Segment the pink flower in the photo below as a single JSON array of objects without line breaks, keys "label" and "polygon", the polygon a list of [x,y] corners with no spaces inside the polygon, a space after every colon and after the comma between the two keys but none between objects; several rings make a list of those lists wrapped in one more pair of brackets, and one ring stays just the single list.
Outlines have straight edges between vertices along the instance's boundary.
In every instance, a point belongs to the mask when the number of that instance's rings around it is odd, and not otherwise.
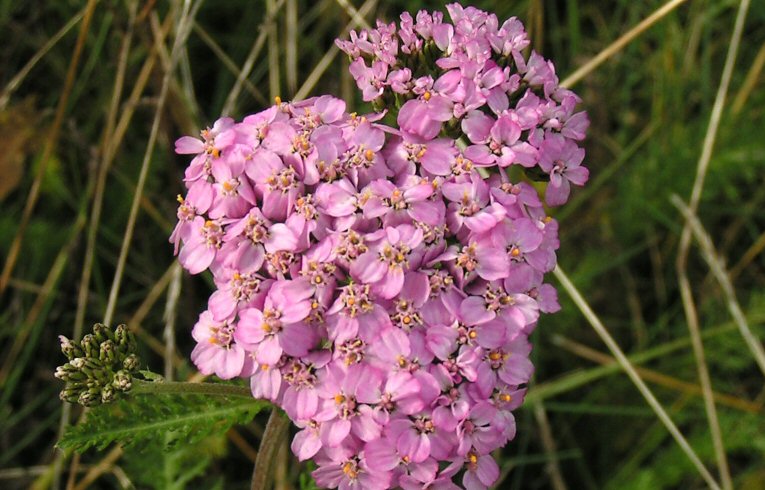
[{"label": "pink flower", "polygon": [[476,490],[489,488],[499,477],[499,467],[493,458],[489,455],[478,455],[476,452],[472,451],[467,454],[466,461],[467,470],[464,475],[462,482],[467,490]]},{"label": "pink flower", "polygon": [[376,419],[374,410],[367,404],[375,403],[375,395],[382,381],[382,373],[374,368],[360,364],[356,364],[345,369],[337,363],[331,363],[323,372],[317,390],[323,402],[315,418],[323,422],[321,430],[321,440],[324,445],[330,447],[338,447],[351,433],[363,441],[370,441],[379,438],[382,428]]},{"label": "pink flower", "polygon": [[550,182],[545,195],[545,200],[549,206],[557,206],[565,203],[568,199],[570,192],[570,183],[580,186],[585,184],[589,176],[589,172],[587,168],[581,166],[584,156],[584,150],[577,147],[575,143],[557,134],[549,134],[545,138],[540,149],[540,157],[539,164],[542,169],[550,175]]},{"label": "pink flower", "polygon": [[275,364],[284,352],[292,356],[304,356],[316,342],[313,329],[301,321],[306,318],[311,310],[311,291],[307,281],[293,281],[279,281],[272,285],[267,295],[263,309],[249,308],[240,312],[239,328],[236,334],[237,341],[253,350],[257,361],[264,364]]},{"label": "pink flower", "polygon": [[216,258],[216,254],[223,244],[224,233],[222,225],[219,221],[207,220],[200,216],[193,219],[190,235],[179,255],[179,260],[184,267],[192,274],[198,274],[210,266]]},{"label": "pink flower", "polygon": [[201,314],[199,319],[192,331],[193,338],[198,342],[191,355],[192,360],[200,371],[206,375],[214,374],[223,379],[230,379],[239,375],[244,367],[245,351],[234,339],[238,327],[228,319],[220,322],[215,320],[208,310]]},{"label": "pink flower", "polygon": [[338,488],[342,490],[366,489],[373,490],[383,490],[389,488],[390,474],[382,472],[372,472],[368,467],[362,457],[357,456],[337,461],[331,461],[323,462],[312,474],[316,480],[317,484],[327,488]]},{"label": "pink flower", "polygon": [[351,266],[351,274],[362,282],[372,285],[374,291],[384,298],[389,299],[394,297],[401,291],[404,281],[404,272],[416,264],[417,256],[416,249],[422,242],[422,231],[410,225],[400,225],[386,228],[383,235],[375,246],[360,256]]},{"label": "pink flower", "polygon": [[430,91],[425,91],[420,98],[409,100],[400,109],[397,121],[402,130],[408,133],[419,136],[425,140],[431,140],[435,138],[441,129],[443,122],[447,121],[452,118],[453,103],[446,97]]},{"label": "pink flower", "polygon": [[443,204],[428,199],[434,194],[434,186],[429,182],[413,175],[407,178],[400,187],[386,180],[380,179],[373,181],[362,191],[361,200],[365,218],[383,218],[383,223],[387,226],[395,226],[399,224],[417,221],[430,225],[435,226],[443,222]]},{"label": "pink flower", "polygon": [[501,116],[495,121],[491,118],[475,110],[463,122],[463,129],[473,143],[480,143],[468,147],[465,151],[465,156],[480,166],[488,166],[497,165],[503,168],[515,163],[528,167],[535,165],[537,161],[537,154],[536,149],[526,142],[519,140],[523,130],[516,119],[507,114]]},{"label": "pink flower", "polygon": [[505,209],[499,204],[489,204],[490,188],[478,175],[471,174],[468,180],[460,182],[451,182],[443,184],[442,189],[444,197],[450,201],[447,214],[447,222],[451,231],[458,234],[462,228],[463,224],[474,233],[484,233],[490,230],[503,219],[506,213]]},{"label": "pink flower", "polygon": [[386,82],[388,65],[383,62],[379,61],[374,62],[371,68],[366,65],[363,58],[358,58],[350,64],[350,72],[359,87],[361,88],[364,101],[372,101],[382,95]]}]

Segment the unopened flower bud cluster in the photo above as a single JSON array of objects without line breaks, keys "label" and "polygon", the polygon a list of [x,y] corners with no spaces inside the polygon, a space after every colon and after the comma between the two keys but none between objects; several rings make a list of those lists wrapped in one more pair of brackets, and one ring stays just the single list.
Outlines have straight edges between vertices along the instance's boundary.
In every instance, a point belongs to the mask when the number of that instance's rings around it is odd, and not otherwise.
[{"label": "unopened flower bud cluster", "polygon": [[66,386],[60,394],[62,400],[87,406],[92,406],[113,401],[122,393],[129,391],[132,385],[133,375],[138,371],[139,361],[135,353],[136,346],[134,336],[125,325],[119,325],[113,330],[104,324],[96,324],[93,328],[93,332],[85,335],[79,343],[60,335],[61,348],[69,362],[56,368],[55,376],[65,382]]}]

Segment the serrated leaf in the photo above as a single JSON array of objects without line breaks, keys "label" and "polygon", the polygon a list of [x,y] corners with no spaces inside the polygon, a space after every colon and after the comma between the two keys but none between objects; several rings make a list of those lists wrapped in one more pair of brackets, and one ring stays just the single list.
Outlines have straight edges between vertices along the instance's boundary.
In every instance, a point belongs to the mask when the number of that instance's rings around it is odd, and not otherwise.
[{"label": "serrated leaf", "polygon": [[64,449],[73,449],[80,452],[90,447],[102,449],[112,443],[117,442],[129,446],[144,442],[155,441],[160,434],[172,434],[173,437],[165,438],[168,446],[181,440],[183,444],[192,444],[212,434],[225,432],[233,425],[247,423],[260,411],[272,405],[264,401],[243,397],[173,394],[142,394],[132,396],[108,405],[101,405],[89,411],[85,420],[67,431],[57,445]]}]

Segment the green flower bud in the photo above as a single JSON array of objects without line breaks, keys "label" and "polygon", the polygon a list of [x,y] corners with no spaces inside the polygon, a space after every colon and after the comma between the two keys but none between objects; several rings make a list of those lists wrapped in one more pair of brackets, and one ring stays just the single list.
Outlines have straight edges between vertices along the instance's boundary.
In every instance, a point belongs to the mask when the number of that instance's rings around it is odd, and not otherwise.
[{"label": "green flower bud", "polygon": [[58,366],[55,371],[54,376],[59,379],[64,381],[68,381],[70,377],[70,375],[73,371],[66,369],[65,368],[72,365],[67,364],[63,366]]},{"label": "green flower bud", "polygon": [[115,336],[111,329],[107,326],[100,323],[96,323],[93,327],[93,334],[97,341],[102,343],[107,340],[114,340]]},{"label": "green flower bud", "polygon": [[132,385],[132,376],[128,372],[124,370],[119,370],[115,375],[112,384],[113,387],[118,390],[124,392],[129,391]]},{"label": "green flower bud", "polygon": [[116,327],[114,335],[114,340],[117,345],[121,348],[125,348],[131,352],[136,349],[136,340],[134,334],[130,331],[126,325],[121,324]]},{"label": "green flower bud", "polygon": [[86,357],[97,357],[98,355],[100,345],[95,336],[91,334],[86,334],[81,341],[81,345]]},{"label": "green flower bud", "polygon": [[101,393],[101,403],[108,403],[112,402],[115,398],[115,390],[111,385],[107,385],[102,388]]},{"label": "green flower bud", "polygon": [[70,360],[76,357],[82,357],[84,354],[82,350],[79,345],[73,341],[62,335],[60,335],[59,340],[61,344],[61,349],[64,354]]},{"label": "green flower bud", "polygon": [[97,405],[100,401],[100,393],[98,392],[94,393],[90,391],[83,391],[78,395],[77,402],[82,405],[87,407]]},{"label": "green flower bud", "polygon": [[99,360],[108,365],[113,363],[115,359],[116,350],[114,342],[111,340],[105,340],[100,344],[99,353]]},{"label": "green flower bud", "polygon": [[66,388],[60,392],[59,397],[61,400],[70,403],[77,403],[81,391],[74,389]]},{"label": "green flower bud", "polygon": [[123,368],[128,371],[134,372],[139,368],[140,364],[139,357],[134,354],[130,354],[124,359],[123,364]]}]

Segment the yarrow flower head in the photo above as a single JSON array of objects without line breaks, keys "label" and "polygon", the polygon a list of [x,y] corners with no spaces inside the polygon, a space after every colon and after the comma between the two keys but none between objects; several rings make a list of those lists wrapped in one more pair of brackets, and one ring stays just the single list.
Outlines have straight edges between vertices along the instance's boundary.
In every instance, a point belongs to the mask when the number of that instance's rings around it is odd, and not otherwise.
[{"label": "yarrow flower head", "polygon": [[500,474],[491,454],[515,436],[514,409],[521,405],[532,372],[529,337],[541,314],[559,310],[555,290],[543,277],[555,267],[559,228],[532,184],[510,178],[512,168],[546,176],[545,202],[559,206],[569,198],[570,184],[583,185],[588,177],[579,143],[588,125],[586,114],[574,111],[579,97],[560,87],[552,64],[537,54],[522,55],[530,43],[521,23],[514,17],[501,24],[493,14],[455,4],[447,6],[451,23],[440,13],[402,14],[399,24],[383,24],[336,42],[351,58],[351,71],[365,99],[397,114],[398,128],[382,125],[383,112],[362,116],[347,112],[345,102],[327,95],[295,103],[284,102],[238,121],[223,117],[198,138],[182,137],[175,151],[193,156],[185,175],[186,196],[179,196],[178,223],[171,237],[183,266],[193,275],[209,269],[217,286],[192,333],[197,345],[191,357],[201,372],[222,378],[249,377],[253,395],[281,405],[299,429],[291,447],[300,460],[314,459],[316,483],[328,488],[460,488],[487,488]]}]

